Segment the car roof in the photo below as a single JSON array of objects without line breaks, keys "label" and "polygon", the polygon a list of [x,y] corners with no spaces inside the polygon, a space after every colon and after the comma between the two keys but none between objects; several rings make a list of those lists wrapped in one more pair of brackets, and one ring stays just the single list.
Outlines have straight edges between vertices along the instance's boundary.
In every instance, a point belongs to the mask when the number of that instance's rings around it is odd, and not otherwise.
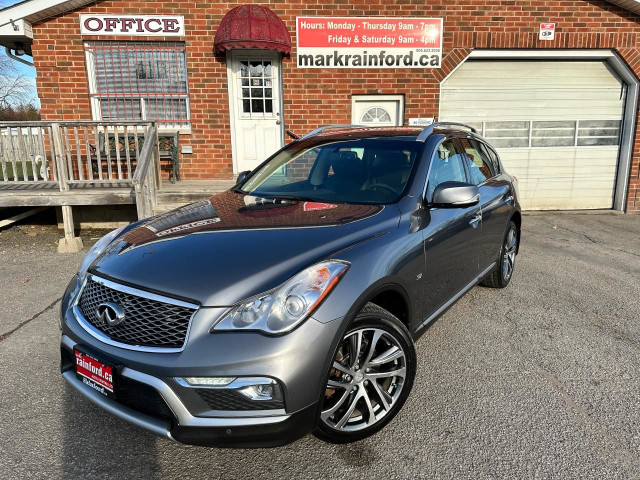
[{"label": "car roof", "polygon": [[[395,137],[399,139],[416,141],[418,136],[427,127],[368,127],[341,126],[337,127],[325,127],[325,130],[315,133],[307,134],[296,141],[303,142],[315,140],[318,141],[334,140],[332,141],[374,138],[386,138]],[[452,134],[460,134],[478,136],[478,135],[465,128],[457,128],[451,125],[435,125],[433,129],[433,134],[439,134],[443,135]]]}]

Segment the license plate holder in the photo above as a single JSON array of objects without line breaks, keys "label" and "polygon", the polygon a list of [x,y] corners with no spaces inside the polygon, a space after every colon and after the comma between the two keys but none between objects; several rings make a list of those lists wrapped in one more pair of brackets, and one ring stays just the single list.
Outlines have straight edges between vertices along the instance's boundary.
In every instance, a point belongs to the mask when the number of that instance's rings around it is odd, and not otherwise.
[{"label": "license plate holder", "polygon": [[92,355],[74,347],[75,367],[76,377],[86,385],[109,398],[116,399],[115,377],[116,367],[99,359]]}]

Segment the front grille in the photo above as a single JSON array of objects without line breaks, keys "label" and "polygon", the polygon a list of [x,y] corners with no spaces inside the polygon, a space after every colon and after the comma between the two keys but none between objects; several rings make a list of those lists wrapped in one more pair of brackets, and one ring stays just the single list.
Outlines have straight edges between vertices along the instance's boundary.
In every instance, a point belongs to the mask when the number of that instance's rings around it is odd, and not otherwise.
[{"label": "front grille", "polygon": [[118,377],[116,389],[116,401],[135,410],[160,419],[170,421],[175,421],[174,415],[160,394],[154,388],[139,382],[123,377]]},{"label": "front grille", "polygon": [[[171,304],[111,288],[89,277],[78,302],[78,307],[86,320],[95,328],[113,340],[124,344],[144,346],[171,348],[181,348],[185,341],[191,317],[196,309]],[[106,302],[112,302],[121,305],[125,312],[125,320],[120,324],[113,326],[108,325],[99,318],[97,311],[99,305]]]},{"label": "front grille", "polygon": [[212,410],[256,410],[279,409],[285,408],[283,402],[279,400],[274,400],[254,401],[247,398],[240,393],[232,389],[196,389],[196,393],[203,399]]}]

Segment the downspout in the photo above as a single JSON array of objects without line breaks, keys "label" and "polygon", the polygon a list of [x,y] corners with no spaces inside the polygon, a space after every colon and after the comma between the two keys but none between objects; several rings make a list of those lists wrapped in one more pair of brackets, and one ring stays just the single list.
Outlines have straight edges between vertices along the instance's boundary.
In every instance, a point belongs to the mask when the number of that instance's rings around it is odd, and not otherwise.
[{"label": "downspout", "polygon": [[12,53],[10,48],[9,47],[5,47],[6,55],[10,58],[31,67],[35,67],[33,63],[26,60],[17,56]]}]

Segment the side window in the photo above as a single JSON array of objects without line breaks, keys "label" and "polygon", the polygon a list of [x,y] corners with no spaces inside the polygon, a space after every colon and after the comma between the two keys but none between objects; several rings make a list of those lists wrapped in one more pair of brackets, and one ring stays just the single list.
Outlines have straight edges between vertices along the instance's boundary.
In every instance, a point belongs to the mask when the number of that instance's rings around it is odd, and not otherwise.
[{"label": "side window", "polygon": [[499,159],[497,153],[490,147],[484,143],[480,143],[483,152],[490,158],[491,162],[492,171],[494,172],[494,175],[498,175],[503,172],[501,172]]},{"label": "side window", "polygon": [[470,160],[469,165],[470,169],[471,183],[478,185],[482,183],[496,175],[493,163],[490,158],[482,147],[481,143],[472,139],[463,139],[462,144],[467,156]]},{"label": "side window", "polygon": [[467,182],[464,167],[463,158],[452,140],[446,140],[438,146],[437,150],[433,158],[428,180],[426,197],[427,201],[432,201],[433,197],[433,193],[438,185],[444,182],[450,181]]}]

